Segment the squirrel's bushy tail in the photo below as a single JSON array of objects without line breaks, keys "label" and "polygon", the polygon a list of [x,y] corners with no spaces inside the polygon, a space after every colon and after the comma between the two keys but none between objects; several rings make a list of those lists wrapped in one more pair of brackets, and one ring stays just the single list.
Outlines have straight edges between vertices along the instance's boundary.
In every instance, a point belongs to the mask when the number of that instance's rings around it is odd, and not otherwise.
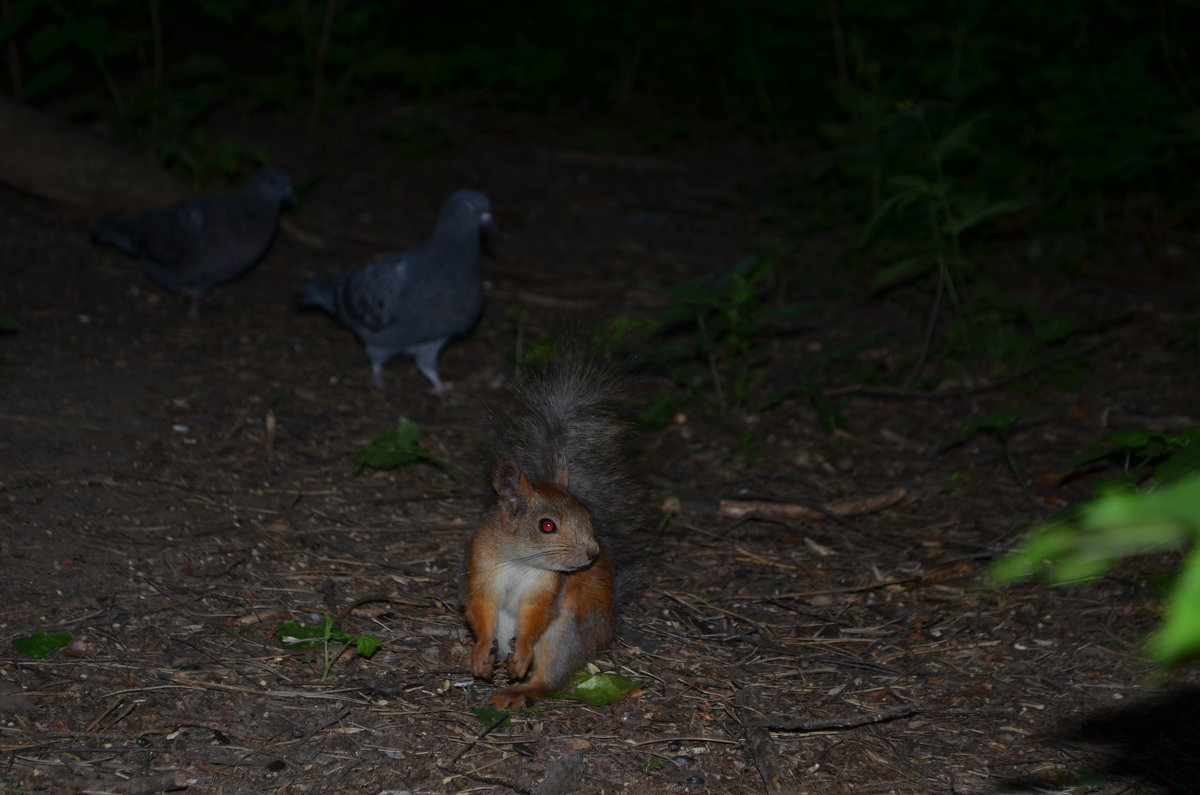
[{"label": "squirrel's bushy tail", "polygon": [[629,448],[631,427],[621,416],[627,385],[625,377],[609,365],[585,359],[566,357],[527,377],[516,390],[517,407],[499,429],[501,441],[529,479],[554,482],[556,473],[565,467],[568,473],[568,492],[588,510],[594,530],[616,559],[619,570],[628,566],[643,522],[642,488],[633,474]]}]

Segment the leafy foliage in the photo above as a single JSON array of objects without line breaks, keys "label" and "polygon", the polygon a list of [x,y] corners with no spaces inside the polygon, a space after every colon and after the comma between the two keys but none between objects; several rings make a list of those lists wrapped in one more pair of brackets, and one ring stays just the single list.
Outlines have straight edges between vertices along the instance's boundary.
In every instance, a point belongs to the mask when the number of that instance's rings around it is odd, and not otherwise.
[{"label": "leafy foliage", "polygon": [[764,253],[745,258],[723,273],[709,275],[665,289],[664,294],[671,304],[655,318],[665,337],[665,342],[649,354],[649,359],[663,365],[685,392],[688,400],[723,414],[746,405],[758,381],[762,357],[768,346],[768,321],[796,317],[808,308],[798,304],[773,304],[771,287],[781,251],[774,248]]},{"label": "leafy foliage", "polygon": [[1072,468],[1081,467],[1107,460],[1119,462],[1123,476],[1113,481],[1113,485],[1132,487],[1150,474],[1157,483],[1167,483],[1187,474],[1200,471],[1200,425],[1178,434],[1169,434],[1145,428],[1130,428],[1110,432],[1086,446],[1067,465]]},{"label": "leafy foliage", "polygon": [[49,656],[61,648],[66,647],[73,639],[71,632],[55,633],[47,633],[43,631],[39,631],[30,636],[22,636],[13,639],[12,644],[17,651],[28,656],[40,659]]},{"label": "leafy foliage", "polygon": [[576,685],[573,691],[568,697],[572,697],[592,706],[601,706],[611,704],[623,697],[642,688],[642,684],[615,674],[600,672],[592,675]]},{"label": "leafy foliage", "polygon": [[642,688],[641,684],[614,673],[594,672],[584,669],[574,674],[567,689],[551,693],[549,697],[580,701],[592,706],[602,706],[610,704]]},{"label": "leafy foliage", "polygon": [[[296,648],[319,647],[323,653],[321,681],[326,681],[336,661],[349,649],[353,648],[356,655],[369,659],[382,646],[381,642],[376,636],[368,634],[351,635],[338,628],[329,613],[324,613],[321,620],[307,623],[288,621],[278,626],[276,633],[282,646]],[[335,650],[335,646],[341,647]]]},{"label": "leafy foliage", "polygon": [[1053,585],[1077,583],[1101,576],[1125,557],[1191,549],[1173,586],[1167,594],[1164,622],[1149,640],[1149,652],[1163,665],[1175,665],[1200,656],[1200,536],[1200,473],[1194,473],[1147,492],[1111,493],[1091,501],[1064,518],[1041,527],[1020,549],[994,563],[991,572],[994,581],[1001,585],[1038,575]]},{"label": "leafy foliage", "polygon": [[[1066,584],[1098,578],[1125,557],[1190,549],[1177,576],[1160,583],[1166,599],[1166,613],[1162,625],[1149,640],[1149,653],[1163,665],[1175,665],[1200,656],[1200,448],[1200,425],[1176,435],[1140,428],[1115,431],[1084,447],[1069,465],[1076,468],[1116,458],[1126,475],[1105,485],[1102,495],[1036,530],[1021,547],[992,565],[992,578],[1001,585],[1032,576],[1042,576],[1051,584]],[[1134,490],[1153,468],[1153,487],[1144,491]]]},{"label": "leafy foliage", "polygon": [[497,710],[483,707],[473,709],[473,713],[478,720],[487,727],[506,728],[511,724],[511,720],[512,712],[508,710]]},{"label": "leafy foliage", "polygon": [[355,456],[355,474],[360,474],[364,468],[387,469],[427,462],[438,466],[456,478],[458,477],[449,467],[418,442],[421,431],[420,426],[405,417],[400,417],[396,428],[378,435],[362,450]]}]

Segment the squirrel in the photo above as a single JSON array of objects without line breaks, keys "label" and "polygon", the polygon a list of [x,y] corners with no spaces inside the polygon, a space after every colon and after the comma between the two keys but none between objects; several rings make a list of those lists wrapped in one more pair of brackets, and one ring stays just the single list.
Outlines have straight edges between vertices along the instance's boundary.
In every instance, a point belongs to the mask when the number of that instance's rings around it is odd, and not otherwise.
[{"label": "squirrel", "polygon": [[509,685],[488,701],[498,709],[516,709],[564,685],[572,674],[596,656],[611,638],[614,626],[615,564],[630,556],[630,533],[639,526],[638,490],[625,449],[627,426],[617,419],[615,405],[623,392],[622,379],[608,367],[568,358],[517,389],[516,409],[496,421],[500,455],[492,471],[492,483],[498,499],[470,540],[466,561],[466,619],[475,639],[469,662],[474,676],[489,680],[497,668],[507,671]]}]

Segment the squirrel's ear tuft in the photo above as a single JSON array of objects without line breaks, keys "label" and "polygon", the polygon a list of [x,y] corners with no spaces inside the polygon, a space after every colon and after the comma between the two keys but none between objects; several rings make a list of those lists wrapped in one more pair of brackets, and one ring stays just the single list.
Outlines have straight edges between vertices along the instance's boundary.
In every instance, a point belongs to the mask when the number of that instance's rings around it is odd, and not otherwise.
[{"label": "squirrel's ear tuft", "polygon": [[494,488],[500,498],[501,507],[505,514],[509,516],[515,515],[523,504],[532,497],[533,488],[515,460],[510,458],[500,461],[495,467],[492,480]]},{"label": "squirrel's ear tuft", "polygon": [[554,484],[564,490],[568,489],[569,482],[569,469],[565,464],[555,470],[554,477]]}]

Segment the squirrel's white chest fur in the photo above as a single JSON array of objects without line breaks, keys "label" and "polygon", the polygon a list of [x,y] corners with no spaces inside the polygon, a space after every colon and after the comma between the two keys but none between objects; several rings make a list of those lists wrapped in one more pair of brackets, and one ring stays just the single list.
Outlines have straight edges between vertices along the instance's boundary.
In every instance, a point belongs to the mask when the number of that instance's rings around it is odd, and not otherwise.
[{"label": "squirrel's white chest fur", "polygon": [[554,586],[553,579],[557,577],[557,573],[525,565],[507,565],[500,568],[498,575],[492,582],[497,598],[496,628],[495,635],[498,646],[498,658],[502,659],[512,652],[513,641],[517,634],[518,620],[521,608],[527,597],[531,592]]}]

